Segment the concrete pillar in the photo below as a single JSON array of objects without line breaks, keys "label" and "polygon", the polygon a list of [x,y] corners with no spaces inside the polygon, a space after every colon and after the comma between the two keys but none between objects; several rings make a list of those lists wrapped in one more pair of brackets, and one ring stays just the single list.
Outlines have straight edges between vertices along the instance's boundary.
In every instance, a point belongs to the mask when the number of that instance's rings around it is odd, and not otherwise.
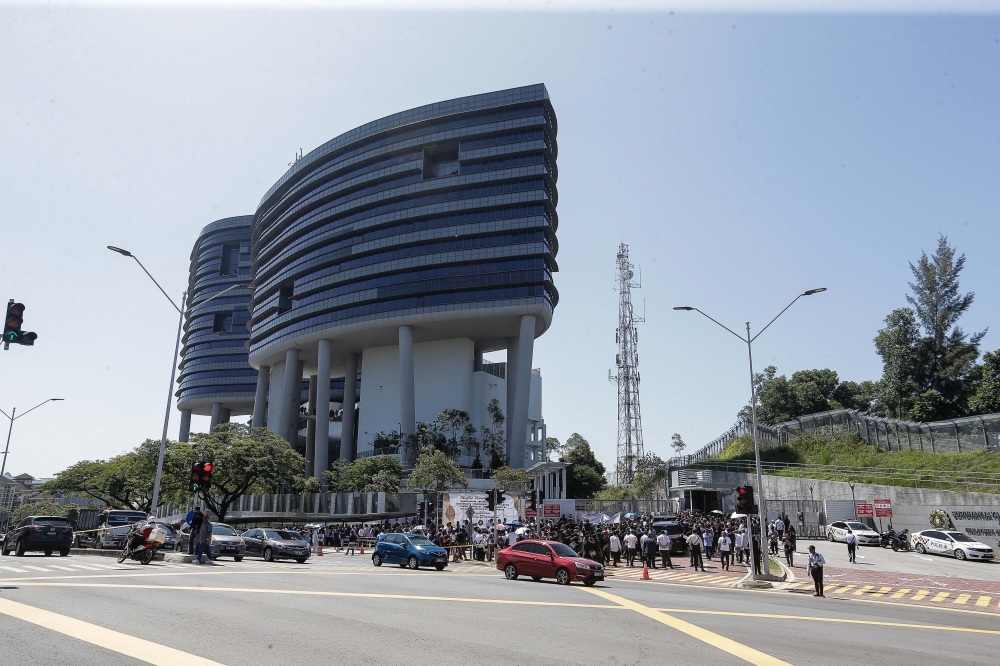
[{"label": "concrete pillar", "polygon": [[181,410],[181,415],[179,432],[177,441],[186,442],[189,440],[190,431],[191,415],[192,414],[191,410]]},{"label": "concrete pillar", "polygon": [[266,422],[266,417],[267,395],[270,378],[270,366],[261,366],[259,369],[256,388],[253,414],[251,423],[252,427],[263,427]]},{"label": "concrete pillar", "polygon": [[301,373],[296,379],[296,372],[298,368],[298,359],[299,353],[297,349],[286,350],[285,366],[281,384],[280,398],[275,402],[273,394],[271,402],[272,409],[275,413],[270,426],[273,432],[291,442],[288,436],[290,420],[290,408],[293,392],[299,391],[297,384],[300,384]]},{"label": "concrete pillar", "polygon": [[272,365],[269,383],[266,413],[266,427],[276,434],[280,436],[281,432],[278,426],[279,420],[279,415],[283,401],[282,396],[284,385],[285,362],[283,360]]},{"label": "concrete pillar", "polygon": [[478,372],[483,370],[483,357],[484,355],[482,351],[476,350],[474,358],[474,371]]},{"label": "concrete pillar", "polygon": [[518,338],[507,338],[507,357],[505,379],[506,385],[505,446],[508,459],[511,457],[511,428],[513,420],[513,410],[515,402],[516,376],[518,342]]},{"label": "concrete pillar", "polygon": [[217,402],[212,405],[211,423],[210,426],[210,432],[214,430],[217,425],[221,422],[222,408],[222,404]]},{"label": "concrete pillar", "polygon": [[340,451],[340,460],[353,461],[356,456],[356,444],[354,436],[355,422],[355,404],[357,400],[356,382],[359,358],[358,354],[348,354],[345,367],[345,381],[343,407],[342,428]]},{"label": "concrete pillar", "polygon": [[290,409],[289,413],[290,419],[288,426],[288,440],[293,447],[297,447],[298,441],[298,433],[300,410],[301,406],[302,380],[304,372],[304,361],[300,360],[297,365],[295,388],[292,393]]},{"label": "concrete pillar", "polygon": [[402,434],[415,434],[415,402],[413,346],[412,328],[408,326],[399,326],[400,394],[400,415],[401,419],[400,425]]},{"label": "concrete pillar", "polygon": [[321,483],[322,487],[326,491],[327,484],[323,472],[329,468],[329,425],[332,342],[328,340],[320,340],[318,344],[318,364],[315,382],[317,387],[314,402],[311,408],[315,413],[315,443],[314,474]]},{"label": "concrete pillar", "polygon": [[567,494],[567,489],[566,468],[564,467],[561,472],[561,483],[560,481],[561,488],[561,492],[560,499],[568,499]]},{"label": "concrete pillar", "polygon": [[221,411],[221,418],[220,423],[229,423],[231,418],[231,408],[223,408]]},{"label": "concrete pillar", "polygon": [[[307,479],[317,475],[314,471],[316,435],[316,422],[314,418],[307,420],[307,428],[305,454],[305,467],[304,474]],[[316,415],[317,397],[317,375],[312,375],[309,379],[309,386],[308,411],[309,415]]]},{"label": "concrete pillar", "polygon": [[[531,371],[535,325],[535,315],[522,315],[520,323],[520,333],[517,346],[518,350],[515,376],[514,407],[512,411],[508,405],[508,412],[512,414],[509,457],[509,466],[513,469],[524,468],[525,446],[527,434],[529,399],[531,380]],[[508,377],[511,374],[508,367]]]}]

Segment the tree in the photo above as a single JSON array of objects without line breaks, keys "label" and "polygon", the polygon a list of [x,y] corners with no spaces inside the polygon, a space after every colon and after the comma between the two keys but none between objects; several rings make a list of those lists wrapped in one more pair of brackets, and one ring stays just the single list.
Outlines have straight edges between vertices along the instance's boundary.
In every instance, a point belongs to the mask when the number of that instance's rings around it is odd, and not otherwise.
[{"label": "tree", "polygon": [[348,470],[351,464],[343,459],[337,459],[330,465],[330,469],[324,471],[323,474],[327,484],[328,491],[336,493],[345,492],[349,492],[348,479]]},{"label": "tree", "polygon": [[[914,307],[916,315],[928,336],[932,338],[936,345],[945,345],[950,340],[965,340],[966,335],[956,324],[974,301],[974,292],[960,294],[959,276],[964,267],[965,254],[955,257],[955,249],[948,245],[946,236],[940,234],[937,248],[932,258],[923,251],[917,265],[909,263],[915,282],[907,283],[914,295],[907,295],[906,300]],[[976,346],[987,331],[971,335],[970,342]]]},{"label": "tree", "polygon": [[408,479],[407,486],[413,488],[418,488],[425,491],[442,492],[456,486],[467,488],[468,483],[460,468],[441,451],[433,448],[428,447],[422,450]]},{"label": "tree", "polygon": [[987,352],[983,355],[982,380],[970,402],[970,408],[974,414],[987,414],[1000,412],[1000,350],[993,352]]},{"label": "tree", "polygon": [[319,493],[322,489],[319,480],[315,477],[306,478],[300,478],[301,483],[296,485],[296,491],[303,493]]},{"label": "tree", "polygon": [[557,458],[563,454],[564,447],[560,442],[560,440],[554,437],[546,437],[546,449],[547,459],[550,460],[554,457]]},{"label": "tree", "polygon": [[686,447],[686,443],[682,439],[681,435],[675,432],[671,437],[671,446],[674,450],[678,456]]},{"label": "tree", "polygon": [[79,513],[79,508],[76,504],[62,505],[50,500],[40,501],[22,504],[11,515],[7,524],[12,527],[16,525],[29,516],[52,516],[65,517],[74,525]]},{"label": "tree", "polygon": [[505,417],[497,399],[493,398],[487,405],[487,413],[490,419],[489,427],[483,426],[481,430],[481,440],[484,453],[489,457],[489,469],[498,469],[507,463],[506,447],[506,438],[504,429]]},{"label": "tree", "polygon": [[[754,380],[757,401],[757,418],[759,422],[771,425],[790,420],[798,416],[847,407],[861,409],[869,406],[876,387],[870,382],[841,382],[836,372],[829,369],[800,370],[793,373],[790,379],[777,375],[777,369],[774,365],[766,367],[762,373],[755,373]],[[748,404],[739,413],[740,418],[749,419],[752,413]]]},{"label": "tree", "polygon": [[[919,329],[914,311],[909,308],[898,308],[885,318],[885,328],[879,330],[874,340],[876,350],[883,362],[883,375],[879,385],[880,400],[886,405],[893,407],[892,413],[898,418],[902,419],[912,406],[916,385],[914,378],[918,344],[920,339]],[[907,408],[904,413],[904,401]]]},{"label": "tree", "polygon": [[471,420],[468,412],[452,408],[448,408],[437,414],[437,422],[442,430],[446,432],[451,436],[446,439],[446,444],[445,453],[454,459],[458,458],[463,447],[462,438],[465,433],[466,427],[471,425]]},{"label": "tree", "polygon": [[364,487],[363,492],[371,493],[375,492],[398,493],[400,485],[400,477],[387,469],[382,469],[372,476],[370,482]]},{"label": "tree", "polygon": [[345,489],[340,492],[376,492],[365,489],[371,486],[390,487],[395,483],[395,490],[382,490],[377,492],[398,492],[400,478],[402,477],[402,464],[396,456],[373,456],[356,460],[345,467],[343,472]]},{"label": "tree", "polygon": [[252,428],[247,425],[232,422],[218,425],[211,433],[192,435],[188,446],[178,452],[171,462],[173,473],[186,475],[192,463],[201,460],[213,463],[212,486],[209,492],[202,492],[201,496],[207,506],[224,522],[229,506],[243,494],[276,492],[283,486],[294,486],[301,483],[305,459],[282,438],[265,428]]},{"label": "tree", "polygon": [[504,466],[494,471],[492,478],[494,489],[501,489],[509,491],[519,491],[526,490],[529,485],[529,478],[524,469],[514,469]]},{"label": "tree", "polygon": [[571,464],[566,471],[568,496],[577,499],[585,499],[592,498],[598,492],[604,489],[607,484],[604,476],[605,466],[597,460],[588,442],[578,433],[574,433],[566,440],[564,453],[560,460]]}]

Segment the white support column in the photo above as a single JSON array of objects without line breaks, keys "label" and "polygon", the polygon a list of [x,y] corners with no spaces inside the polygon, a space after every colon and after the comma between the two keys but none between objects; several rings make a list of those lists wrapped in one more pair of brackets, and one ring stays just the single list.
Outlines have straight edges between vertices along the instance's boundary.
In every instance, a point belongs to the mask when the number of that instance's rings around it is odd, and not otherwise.
[{"label": "white support column", "polygon": [[567,494],[567,488],[566,467],[564,467],[561,472],[561,483],[560,481],[561,489],[561,494],[560,499],[568,499]]},{"label": "white support column", "polygon": [[355,420],[355,404],[357,400],[357,375],[359,354],[348,354],[345,367],[345,380],[343,410],[340,451],[340,460],[353,461],[356,456],[356,447],[354,438]]},{"label": "white support column", "polygon": [[[316,419],[307,419],[307,428],[305,452],[305,465],[304,474],[307,479],[317,475],[314,471],[314,464],[316,460]],[[309,388],[308,411],[310,416],[316,415],[318,375],[312,375],[309,379]]]},{"label": "white support column", "polygon": [[256,388],[253,414],[251,423],[252,427],[263,427],[266,422],[266,415],[267,395],[270,378],[270,366],[260,366]]},{"label": "white support column", "polygon": [[318,363],[316,379],[317,383],[315,402],[312,408],[315,414],[314,426],[315,430],[315,443],[314,474],[320,482],[325,492],[327,483],[323,473],[329,468],[329,425],[332,342],[328,340],[320,340],[318,344]]},{"label": "white support column", "polygon": [[210,426],[210,432],[214,430],[217,425],[221,422],[222,412],[222,404],[217,402],[212,404],[212,410]]},{"label": "white support column", "polygon": [[292,402],[291,394],[300,391],[299,387],[301,375],[296,378],[296,373],[299,369],[298,360],[299,353],[297,349],[286,350],[285,366],[281,384],[280,399],[276,401],[272,398],[271,404],[274,418],[269,420],[269,427],[276,434],[291,442],[288,435],[289,431],[290,417],[289,413]]},{"label": "white support column", "polygon": [[302,381],[304,370],[304,361],[300,360],[297,365],[294,389],[290,395],[291,401],[289,412],[290,419],[288,425],[288,440],[295,449],[298,443],[298,428],[301,405]]},{"label": "white support column", "polygon": [[413,346],[412,328],[408,326],[399,326],[400,394],[400,415],[401,419],[400,424],[402,434],[414,434],[416,430],[415,425],[415,402]]},{"label": "white support column", "polygon": [[505,444],[505,451],[509,461],[511,457],[512,446],[511,443],[512,439],[511,437],[515,400],[517,375],[516,370],[517,364],[518,342],[518,338],[507,338],[507,356],[505,377],[506,387]]},{"label": "white support column", "polygon": [[508,465],[514,469],[524,468],[525,450],[527,434],[530,386],[531,386],[531,370],[536,317],[532,315],[522,315],[520,323],[520,333],[517,346],[517,356],[514,404],[514,410],[507,409],[513,414],[511,421],[511,442]]},{"label": "white support column", "polygon": [[181,410],[181,415],[178,439],[179,442],[188,442],[190,433],[191,410]]}]

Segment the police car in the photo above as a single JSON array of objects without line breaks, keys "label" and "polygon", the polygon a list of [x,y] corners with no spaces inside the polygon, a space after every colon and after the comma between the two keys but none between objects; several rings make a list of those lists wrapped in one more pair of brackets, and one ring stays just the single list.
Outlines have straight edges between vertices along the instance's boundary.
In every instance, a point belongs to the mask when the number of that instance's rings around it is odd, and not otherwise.
[{"label": "police car", "polygon": [[967,559],[989,561],[994,559],[993,549],[989,546],[973,539],[963,533],[955,531],[933,530],[925,530],[911,535],[915,551],[921,554],[929,553],[954,556],[956,559],[963,560]]},{"label": "police car", "polygon": [[866,525],[856,521],[836,521],[827,526],[826,532],[829,541],[836,541],[845,542],[847,534],[851,531],[855,534],[859,545],[867,545],[876,546],[880,545],[881,541],[879,534]]}]

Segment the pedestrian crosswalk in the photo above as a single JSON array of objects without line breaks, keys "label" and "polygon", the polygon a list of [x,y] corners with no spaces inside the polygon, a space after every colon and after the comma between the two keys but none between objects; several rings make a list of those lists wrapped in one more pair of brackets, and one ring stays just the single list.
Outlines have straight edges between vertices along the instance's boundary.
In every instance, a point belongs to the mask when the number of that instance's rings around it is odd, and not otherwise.
[{"label": "pedestrian crosswalk", "polygon": [[[828,595],[842,595],[850,597],[875,598],[884,598],[895,600],[922,602],[943,605],[974,607],[978,609],[991,608],[1000,611],[1000,598],[996,599],[991,595],[979,594],[972,592],[936,591],[924,589],[900,588],[885,586],[845,584],[828,586],[824,592]],[[801,581],[788,584],[784,589],[795,590],[808,590],[814,588],[811,581]]]},{"label": "pedestrian crosswalk", "polygon": [[[113,558],[91,557],[82,562],[73,558],[59,561],[59,565],[37,557],[38,564],[15,560],[5,560],[12,564],[0,564],[0,577],[9,574],[62,573],[104,572],[111,571],[149,571],[167,569],[182,569],[191,570],[199,565],[188,563],[158,561],[145,566],[132,562],[117,563]],[[356,562],[352,559],[346,561],[341,559],[335,563],[334,558],[311,558],[305,565],[289,561],[267,562],[260,560],[245,560],[238,563],[230,559],[214,561],[214,567],[236,567],[242,569],[270,569],[277,573],[284,570],[293,569],[297,570],[320,567],[336,567],[341,569],[355,565],[359,565],[365,569],[371,568],[370,563],[360,557]]]},{"label": "pedestrian crosswalk", "polygon": [[[742,576],[737,573],[731,574],[721,574],[701,572],[693,572],[689,570],[667,570],[657,569],[648,571],[651,581],[717,586],[731,586],[740,580]],[[605,569],[606,578],[622,580],[643,580],[642,568],[623,568],[617,569]]]}]

